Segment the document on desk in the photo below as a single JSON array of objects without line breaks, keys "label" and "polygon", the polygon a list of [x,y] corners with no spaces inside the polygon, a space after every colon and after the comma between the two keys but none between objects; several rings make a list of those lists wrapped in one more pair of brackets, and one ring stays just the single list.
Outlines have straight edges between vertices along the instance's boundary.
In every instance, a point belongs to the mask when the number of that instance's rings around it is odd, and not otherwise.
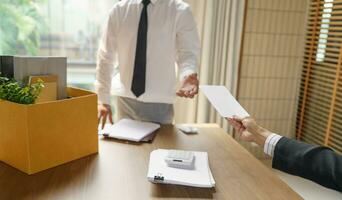
[{"label": "document on desk", "polygon": [[193,170],[177,168],[169,167],[164,159],[168,154],[168,150],[164,149],[158,149],[151,152],[150,157],[148,173],[147,177],[149,181],[154,183],[169,184],[188,186],[194,187],[209,188],[215,187],[215,181],[209,167],[209,161],[207,152],[200,152],[194,151],[195,159],[195,169]]},{"label": "document on desk", "polygon": [[247,112],[232,95],[227,88],[223,86],[206,85],[202,85],[201,84],[200,89],[208,99],[210,102],[219,113],[222,117],[233,117],[234,115],[242,118],[250,116]]},{"label": "document on desk", "polygon": [[99,134],[103,135],[106,137],[119,139],[133,141],[138,142],[142,141],[146,141],[146,137],[148,139],[150,135],[154,134],[154,132],[160,128],[160,125],[155,123],[145,122],[138,121],[130,119],[123,119],[113,125],[106,124],[105,128],[103,130],[99,129]]}]

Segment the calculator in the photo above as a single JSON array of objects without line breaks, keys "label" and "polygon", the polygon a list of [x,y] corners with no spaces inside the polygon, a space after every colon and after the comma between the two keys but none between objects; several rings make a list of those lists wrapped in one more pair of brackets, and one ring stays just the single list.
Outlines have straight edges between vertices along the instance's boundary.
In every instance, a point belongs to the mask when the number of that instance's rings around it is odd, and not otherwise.
[{"label": "calculator", "polygon": [[174,150],[169,150],[169,151],[166,157],[165,156],[165,161],[169,167],[185,169],[194,169],[195,160],[195,156],[193,152],[192,151]]}]

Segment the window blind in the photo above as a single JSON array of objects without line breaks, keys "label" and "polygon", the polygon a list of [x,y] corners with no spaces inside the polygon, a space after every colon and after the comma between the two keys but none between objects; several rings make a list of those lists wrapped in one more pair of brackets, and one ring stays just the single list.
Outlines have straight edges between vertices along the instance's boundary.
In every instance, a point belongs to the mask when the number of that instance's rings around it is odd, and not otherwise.
[{"label": "window blind", "polygon": [[342,0],[310,0],[309,6],[307,27],[306,31],[305,48],[299,95],[296,129],[297,131],[297,138],[306,142],[323,145],[331,147],[337,151],[342,153],[342,71],[341,67],[342,61]]}]

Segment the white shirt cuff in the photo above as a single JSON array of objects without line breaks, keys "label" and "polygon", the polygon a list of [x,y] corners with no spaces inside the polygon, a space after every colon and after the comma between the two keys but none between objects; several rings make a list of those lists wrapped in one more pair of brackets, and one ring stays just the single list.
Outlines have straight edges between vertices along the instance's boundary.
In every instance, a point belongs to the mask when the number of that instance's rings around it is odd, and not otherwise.
[{"label": "white shirt cuff", "polygon": [[264,153],[268,155],[273,157],[275,148],[277,143],[278,143],[278,142],[282,137],[282,136],[272,133],[272,134],[268,136],[265,142],[264,147]]},{"label": "white shirt cuff", "polygon": [[180,75],[180,81],[184,80],[184,78],[192,74],[198,73],[197,72],[195,67],[187,67],[183,69],[182,68]]},{"label": "white shirt cuff", "polygon": [[110,94],[106,94],[98,93],[98,104],[108,104],[109,106],[110,102],[110,98],[111,98]]}]

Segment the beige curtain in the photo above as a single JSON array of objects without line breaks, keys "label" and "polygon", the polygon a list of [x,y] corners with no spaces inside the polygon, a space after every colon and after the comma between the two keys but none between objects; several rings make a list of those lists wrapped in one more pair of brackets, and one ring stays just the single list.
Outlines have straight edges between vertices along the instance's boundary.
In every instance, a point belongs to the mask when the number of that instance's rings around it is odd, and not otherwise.
[{"label": "beige curtain", "polygon": [[[194,14],[195,18],[197,22],[202,44],[202,50],[200,63],[200,84],[224,85],[235,94],[236,90],[238,65],[244,13],[244,0],[186,0],[190,5]],[[210,105],[204,96],[201,93],[196,99],[192,100],[182,99],[178,98],[175,106],[176,114],[176,123],[219,123],[222,127],[227,128],[227,124]]]}]

